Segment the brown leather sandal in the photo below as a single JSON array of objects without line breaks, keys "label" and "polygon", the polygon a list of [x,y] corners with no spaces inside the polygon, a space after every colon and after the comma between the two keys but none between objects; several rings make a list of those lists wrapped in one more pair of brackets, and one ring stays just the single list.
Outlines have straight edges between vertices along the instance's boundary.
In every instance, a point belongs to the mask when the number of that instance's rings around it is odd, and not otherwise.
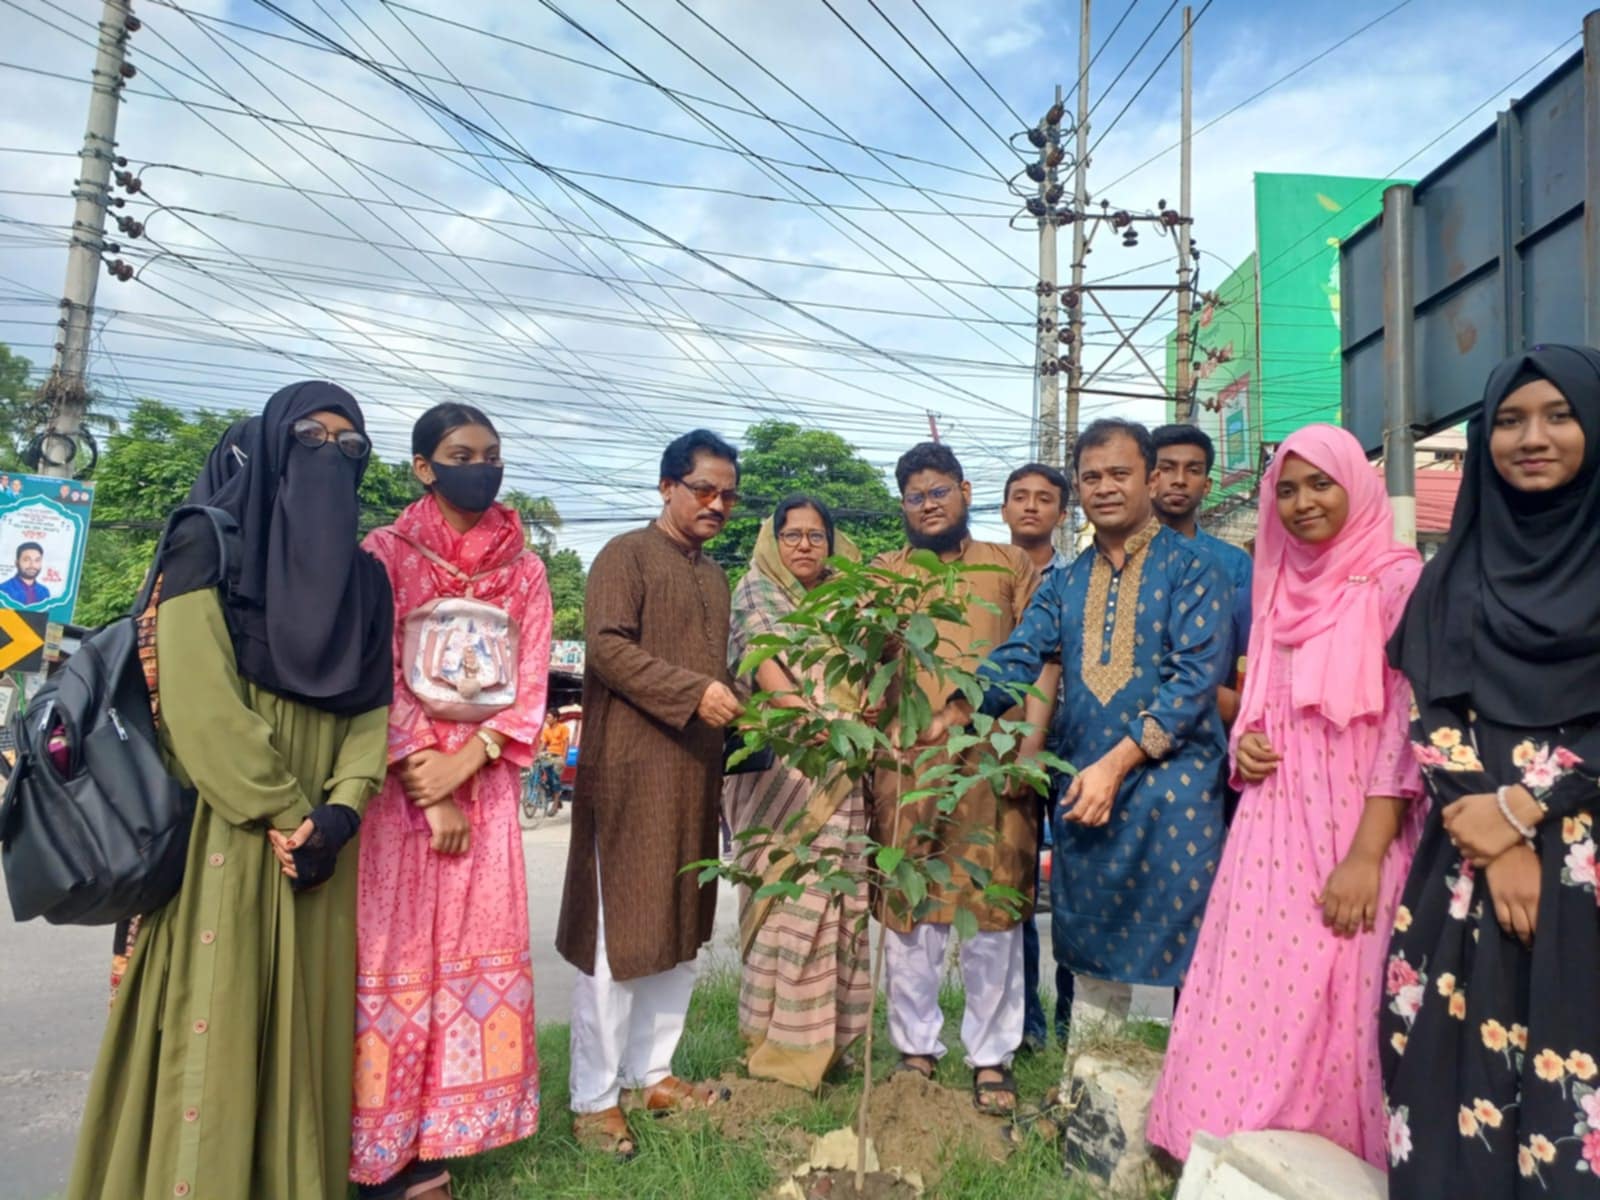
[{"label": "brown leather sandal", "polygon": [[574,1136],[580,1147],[593,1152],[609,1154],[621,1161],[629,1161],[637,1152],[637,1146],[621,1107],[614,1106],[599,1112],[574,1114]]},{"label": "brown leather sandal", "polygon": [[441,1190],[446,1200],[453,1200],[453,1192],[449,1172],[441,1167],[435,1169],[436,1165],[419,1164],[414,1165],[407,1181],[404,1200],[418,1200],[433,1191]]},{"label": "brown leather sandal", "polygon": [[622,1106],[625,1111],[645,1111],[656,1118],[682,1112],[707,1109],[731,1098],[731,1088],[714,1084],[694,1085],[670,1075],[651,1087],[631,1090],[623,1094]]}]

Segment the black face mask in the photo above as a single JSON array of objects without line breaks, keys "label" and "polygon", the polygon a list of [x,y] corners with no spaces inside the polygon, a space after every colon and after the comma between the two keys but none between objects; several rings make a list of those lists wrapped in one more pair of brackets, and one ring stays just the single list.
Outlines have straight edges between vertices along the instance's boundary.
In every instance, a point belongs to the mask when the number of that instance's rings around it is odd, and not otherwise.
[{"label": "black face mask", "polygon": [[502,484],[503,466],[487,464],[446,465],[435,461],[430,463],[435,474],[433,488],[444,500],[457,509],[469,513],[483,513],[494,503]]}]

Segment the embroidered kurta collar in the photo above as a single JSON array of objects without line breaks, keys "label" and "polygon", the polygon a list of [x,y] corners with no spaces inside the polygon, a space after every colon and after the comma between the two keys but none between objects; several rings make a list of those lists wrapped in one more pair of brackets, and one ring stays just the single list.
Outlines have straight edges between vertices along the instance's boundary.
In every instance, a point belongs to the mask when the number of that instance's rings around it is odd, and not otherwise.
[{"label": "embroidered kurta collar", "polygon": [[1153,516],[1147,525],[1129,538],[1124,546],[1124,566],[1118,571],[1097,540],[1083,613],[1081,677],[1091,693],[1103,705],[1108,704],[1133,678],[1139,595],[1148,548],[1162,526]]}]

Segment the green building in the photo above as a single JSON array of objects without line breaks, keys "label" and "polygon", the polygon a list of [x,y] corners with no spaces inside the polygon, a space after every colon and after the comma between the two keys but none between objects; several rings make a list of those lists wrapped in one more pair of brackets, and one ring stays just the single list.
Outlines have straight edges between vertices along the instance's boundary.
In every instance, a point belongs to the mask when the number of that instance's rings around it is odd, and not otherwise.
[{"label": "green building", "polygon": [[[1338,423],[1341,411],[1339,241],[1380,213],[1386,180],[1314,175],[1259,174],[1255,176],[1255,250],[1222,281],[1202,275],[1201,286],[1206,298],[1195,315],[1194,352],[1196,383],[1195,422],[1216,441],[1217,461],[1209,506],[1219,509],[1212,520],[1226,520],[1235,513],[1253,522],[1252,500],[1264,453],[1295,429],[1317,421]],[[1176,389],[1176,333],[1168,338],[1166,372],[1169,392]],[[1241,541],[1245,531],[1228,528]],[[1217,260],[1202,257],[1203,269]]]}]

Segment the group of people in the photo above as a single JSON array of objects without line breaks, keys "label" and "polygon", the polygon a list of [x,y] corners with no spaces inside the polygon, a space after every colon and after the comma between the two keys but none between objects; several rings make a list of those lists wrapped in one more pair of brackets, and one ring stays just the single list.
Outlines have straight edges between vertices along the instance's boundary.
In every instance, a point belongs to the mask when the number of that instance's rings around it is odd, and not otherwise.
[{"label": "group of people", "polygon": [[[854,688],[778,656],[741,677],[744,654],[858,550],[816,496],[787,497],[762,524],[749,567],[734,590],[706,551],[740,501],[738,452],[703,429],[676,439],[661,458],[659,519],[609,542],[592,563],[586,605],[585,725],[557,947],[575,969],[569,1099],[580,1143],[625,1158],[634,1152],[628,1110],[665,1113],[722,1104],[727,1090],[672,1074],[700,951],[712,934],[717,889],[682,867],[717,856],[721,820],[830,849],[864,881],[863,837],[942,860],[941,882],[914,917],[867,888],[807,887],[797,898],[741,892],[739,1021],[749,1075],[813,1089],[848,1060],[870,1017],[869,916],[885,940],[888,1032],[902,1070],[931,1076],[946,1049],[938,997],[958,911],[972,914],[957,954],[965,998],[959,1037],[979,1110],[1002,1116],[1018,1105],[1013,1058],[1048,1042],[1033,912],[991,900],[993,885],[1035,896],[1041,842],[1053,844],[1050,905],[1059,1040],[1076,1014],[1126,1015],[1133,984],[1175,989],[1172,1035],[1148,1119],[1150,1141],[1183,1161],[1197,1132],[1312,1131],[1388,1171],[1394,1198],[1600,1197],[1600,927],[1594,824],[1600,789],[1600,561],[1600,351],[1548,345],[1497,368],[1470,427],[1463,483],[1449,539],[1429,566],[1395,535],[1389,499],[1354,437],[1313,424],[1284,440],[1262,480],[1253,557],[1197,528],[1214,454],[1199,429],[1097,420],[1073,444],[1072,478],[1043,463],[1019,467],[1000,498],[1010,545],[971,537],[972,487],[948,445],[916,445],[896,464],[907,546],[877,561],[913,575],[924,551],[968,566],[949,596],[965,619],[935,621],[942,648],[979,673],[982,713],[1022,712],[1036,731],[1015,750],[1071,762],[1045,797],[970,785],[951,813],[923,812],[904,761],[863,779],[811,779],[786,762],[723,778],[727,738],[750,701],[860,712]],[[365,1197],[448,1198],[446,1162],[527,1136],[540,1117],[517,777],[539,754],[551,616],[543,570],[511,509],[497,503],[500,441],[477,409],[445,404],[418,421],[412,465],[428,494],[357,549],[358,485],[369,448],[355,399],[331,384],[299,384],[222,439],[191,495],[236,520],[237,562],[220,563],[211,540],[177,537],[162,559],[152,648],[164,745],[201,798],[182,892],[142,921],[96,1068],[71,1197],[338,1196],[352,1179]],[[975,719],[929,672],[916,680],[934,714],[920,745],[940,747]],[[1092,545],[1069,559],[1054,540],[1075,498],[1094,527]],[[770,841],[743,850],[755,876],[783,870]]]}]

